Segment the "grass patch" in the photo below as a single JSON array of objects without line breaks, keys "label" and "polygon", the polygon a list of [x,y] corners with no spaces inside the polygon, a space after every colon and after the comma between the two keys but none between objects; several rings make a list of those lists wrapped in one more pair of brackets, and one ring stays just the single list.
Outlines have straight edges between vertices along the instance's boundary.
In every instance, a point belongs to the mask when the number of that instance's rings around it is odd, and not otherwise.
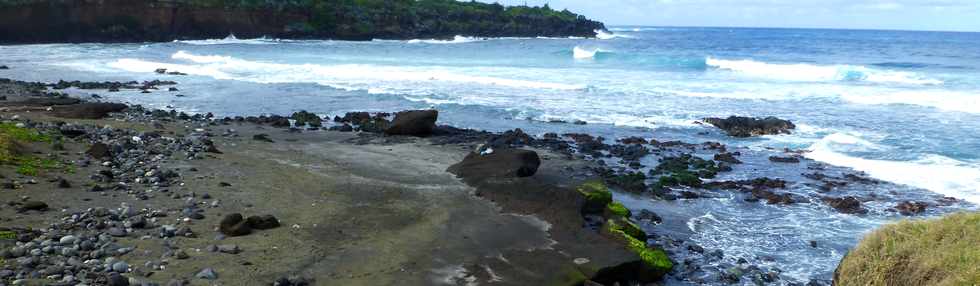
[{"label": "grass patch", "polygon": [[980,281],[980,213],[957,213],[939,219],[925,220],[906,220],[898,223],[887,225],[867,235],[842,261],[834,275],[835,285],[978,285]]},{"label": "grass patch", "polygon": [[0,134],[7,136],[14,140],[22,141],[27,142],[52,142],[52,137],[32,129],[26,128],[17,127],[15,123],[0,123]]},{"label": "grass patch", "polygon": [[37,176],[41,170],[65,168],[59,161],[49,158],[42,158],[34,156],[26,152],[22,142],[44,142],[48,143],[53,142],[51,137],[47,135],[31,129],[18,127],[11,123],[0,123],[0,164],[16,166],[16,173],[27,176]]}]

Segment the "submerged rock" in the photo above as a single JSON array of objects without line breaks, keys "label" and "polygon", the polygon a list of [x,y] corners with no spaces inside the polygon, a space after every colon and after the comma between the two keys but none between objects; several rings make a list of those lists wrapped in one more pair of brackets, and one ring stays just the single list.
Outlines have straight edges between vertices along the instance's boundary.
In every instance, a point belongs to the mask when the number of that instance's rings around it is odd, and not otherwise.
[{"label": "submerged rock", "polygon": [[869,211],[861,206],[861,201],[854,197],[849,196],[841,198],[826,197],[821,200],[839,212],[847,214],[864,214]]},{"label": "submerged rock", "polygon": [[738,137],[746,137],[766,135],[790,134],[790,130],[795,129],[795,125],[789,121],[773,117],[757,118],[732,116],[725,119],[719,118],[706,118],[705,122],[725,131],[729,136]]},{"label": "submerged rock", "polygon": [[928,206],[928,204],[921,202],[908,201],[904,201],[896,205],[893,209],[903,215],[910,216],[919,214],[925,212]]},{"label": "submerged rock", "polygon": [[409,111],[397,112],[394,119],[385,131],[385,134],[392,135],[428,136],[432,134],[435,128],[435,124],[438,118],[438,110],[413,110]]},{"label": "submerged rock", "polygon": [[466,156],[461,162],[449,167],[448,171],[462,178],[473,179],[526,177],[532,176],[536,173],[541,162],[537,153],[529,150],[506,148],[504,149],[490,149],[481,153],[473,152]]}]

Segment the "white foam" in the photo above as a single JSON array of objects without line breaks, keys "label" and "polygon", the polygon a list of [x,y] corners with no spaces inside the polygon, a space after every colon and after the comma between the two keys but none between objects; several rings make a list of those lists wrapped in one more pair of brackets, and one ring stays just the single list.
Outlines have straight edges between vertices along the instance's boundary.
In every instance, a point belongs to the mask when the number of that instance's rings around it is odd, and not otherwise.
[{"label": "white foam", "polygon": [[422,43],[427,44],[454,44],[467,43],[485,40],[480,38],[462,36],[457,34],[452,40],[447,40],[425,39],[414,39],[406,41],[406,43],[413,44],[418,44]]},{"label": "white foam", "polygon": [[882,83],[917,85],[942,85],[943,81],[936,79],[926,78],[914,73],[908,72],[870,69],[862,66],[842,65],[817,65],[798,63],[800,64],[775,64],[749,60],[725,60],[708,57],[705,61],[706,65],[721,70],[727,70],[750,76],[781,80],[810,82],[831,81],[860,81]]},{"label": "white foam", "polygon": [[596,34],[596,38],[602,40],[609,40],[617,38],[633,38],[632,36],[620,34],[610,33],[609,31],[603,30],[599,29],[601,30],[593,30]]},{"label": "white foam", "polygon": [[578,59],[593,59],[598,52],[600,52],[600,49],[596,48],[583,48],[579,46],[575,46],[573,49],[573,58]]},{"label": "white foam", "polygon": [[626,27],[624,28],[611,28],[607,29],[610,31],[617,32],[635,32],[654,31],[658,31],[663,29],[657,28],[643,28],[639,27],[633,28]]},{"label": "white foam", "polygon": [[174,43],[180,43],[194,45],[218,45],[239,44],[262,45],[276,44],[282,42],[282,40],[276,39],[271,39],[264,37],[252,39],[239,39],[232,34],[222,39],[189,40],[175,40]]},{"label": "white foam", "polygon": [[907,104],[931,107],[943,110],[971,113],[980,113],[980,94],[937,89],[935,90],[891,90],[864,92],[848,92],[841,95],[842,99],[853,103],[875,105],[900,104]]},{"label": "white foam", "polygon": [[[286,64],[259,62],[218,55],[197,55],[178,50],[171,58],[190,62],[194,64],[176,64],[153,62],[135,59],[122,59],[109,63],[110,67],[132,72],[152,72],[159,67],[195,75],[208,76],[218,79],[228,79],[262,83],[299,83],[304,82],[320,84],[346,90],[367,90],[371,88],[390,88],[400,91],[418,87],[418,82],[453,84],[476,84],[489,86],[524,89],[583,90],[588,86],[580,84],[569,84],[477,75],[482,74],[482,70],[473,72],[465,69],[435,66],[416,67],[348,64],[330,65],[306,64]],[[391,83],[405,83],[392,86]]]},{"label": "white foam", "polygon": [[980,203],[980,166],[933,154],[924,156],[914,161],[904,161],[874,160],[849,156],[838,151],[843,149],[847,150],[871,148],[881,148],[878,145],[851,135],[836,133],[825,137],[811,146],[805,156],[812,159],[835,165],[849,167],[866,173],[871,177],[900,184],[926,189],[947,196],[955,197],[974,203]]}]

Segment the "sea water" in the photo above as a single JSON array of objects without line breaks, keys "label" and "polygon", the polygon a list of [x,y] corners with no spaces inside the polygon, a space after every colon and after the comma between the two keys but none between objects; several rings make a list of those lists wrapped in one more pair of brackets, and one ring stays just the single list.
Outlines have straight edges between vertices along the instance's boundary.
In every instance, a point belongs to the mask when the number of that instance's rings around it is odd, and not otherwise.
[{"label": "sea water", "polygon": [[[584,132],[612,138],[631,136],[694,142],[716,141],[753,151],[787,148],[807,150],[806,157],[893,183],[881,191],[946,195],[965,201],[956,208],[974,209],[980,201],[980,52],[980,33],[838,30],[639,27],[614,27],[595,38],[481,38],[458,36],[453,39],[379,40],[363,42],[321,40],[227,39],[121,44],[61,44],[0,46],[0,63],[12,68],[0,71],[0,77],[34,81],[80,80],[117,81],[162,79],[179,81],[179,91],[99,93],[106,99],[191,112],[212,112],[218,116],[282,114],[303,110],[333,116],[349,111],[395,111],[404,109],[439,108],[441,124],[495,131],[521,128],[534,135],[546,132]],[[879,211],[864,216],[840,215],[817,203],[783,207],[761,206],[726,197],[687,202],[664,202],[628,195],[617,195],[633,209],[654,209],[675,220],[659,228],[703,245],[778,266],[790,280],[828,279],[841,256],[868,230],[900,217]],[[793,121],[799,127],[792,134],[732,140],[713,128],[695,123],[702,118],[729,116],[774,116]],[[809,240],[820,240],[830,246],[816,249],[800,246]],[[181,72],[188,76],[157,75],[158,67]],[[798,171],[770,171],[783,177],[799,176]],[[547,123],[547,121],[587,121],[586,125]]]}]

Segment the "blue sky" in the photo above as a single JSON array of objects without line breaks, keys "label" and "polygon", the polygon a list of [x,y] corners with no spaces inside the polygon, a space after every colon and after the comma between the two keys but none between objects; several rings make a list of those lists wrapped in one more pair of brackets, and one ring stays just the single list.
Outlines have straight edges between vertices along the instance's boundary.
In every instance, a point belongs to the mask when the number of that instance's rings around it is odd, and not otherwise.
[{"label": "blue sky", "polygon": [[567,8],[572,11],[604,22],[608,25],[702,26],[741,27],[793,27],[816,28],[885,29],[959,31],[980,31],[980,0],[549,0],[479,0],[483,2],[497,2],[507,5],[529,4],[536,7],[545,3],[556,9]]}]

